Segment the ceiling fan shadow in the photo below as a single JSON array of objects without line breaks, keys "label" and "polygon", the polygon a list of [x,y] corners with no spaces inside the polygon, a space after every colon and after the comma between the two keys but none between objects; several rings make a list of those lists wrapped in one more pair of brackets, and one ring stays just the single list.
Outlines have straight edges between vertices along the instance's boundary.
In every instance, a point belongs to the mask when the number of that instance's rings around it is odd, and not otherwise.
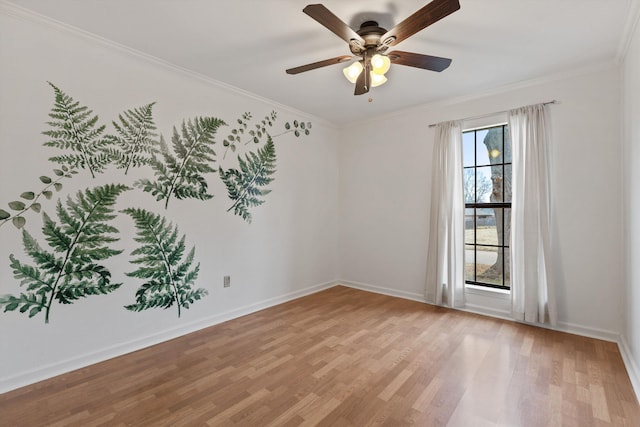
[{"label": "ceiling fan shadow", "polygon": [[[352,29],[357,30],[361,27],[362,24],[366,22],[371,21],[377,22],[379,26],[386,29],[391,29],[394,25],[394,20],[395,10],[394,11],[384,12],[378,12],[370,11],[362,12],[358,13],[352,17],[348,24]],[[396,9],[394,5],[393,9]]]}]

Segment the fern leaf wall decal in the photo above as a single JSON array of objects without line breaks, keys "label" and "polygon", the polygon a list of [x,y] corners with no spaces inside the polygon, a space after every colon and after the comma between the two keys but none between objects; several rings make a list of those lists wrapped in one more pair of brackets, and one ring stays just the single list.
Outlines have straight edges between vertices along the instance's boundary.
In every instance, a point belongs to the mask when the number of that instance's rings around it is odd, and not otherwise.
[{"label": "fern leaf wall decal", "polygon": [[92,177],[103,170],[110,161],[110,157],[106,150],[107,143],[102,136],[106,126],[97,124],[99,118],[87,107],[82,105],[66,94],[61,89],[50,83],[55,95],[55,104],[49,116],[52,120],[47,123],[51,129],[42,133],[52,139],[44,144],[47,146],[54,147],[70,152],[49,159],[70,168],[88,169]]},{"label": "fern leaf wall decal", "polygon": [[229,169],[226,171],[219,167],[219,174],[227,189],[229,198],[234,202],[227,211],[233,210],[235,214],[240,216],[245,220],[250,223],[252,218],[249,208],[261,205],[265,201],[261,198],[271,191],[265,188],[263,188],[273,181],[272,176],[276,170],[276,154],[273,140],[269,135],[267,143],[264,147],[258,149],[256,153],[249,152],[244,159],[238,155],[239,169]]},{"label": "fern leaf wall decal", "polygon": [[146,192],[151,192],[158,201],[164,200],[164,205],[167,209],[171,196],[180,199],[192,198],[206,200],[214,197],[208,192],[208,185],[204,175],[215,171],[212,166],[216,154],[213,148],[215,141],[214,137],[219,127],[226,124],[223,120],[212,117],[198,117],[192,120],[183,121],[180,132],[174,127],[172,139],[172,151],[161,138],[161,156],[154,156],[150,162],[156,178],[154,181],[147,179],[140,180],[135,184]]},{"label": "fern leaf wall decal", "polygon": [[119,239],[113,235],[119,231],[109,223],[115,218],[113,207],[118,196],[129,189],[126,185],[108,185],[78,193],[75,199],[68,198],[65,206],[59,201],[56,208],[59,224],[43,213],[43,232],[51,250],[43,250],[34,238],[24,229],[23,234],[23,244],[25,252],[33,261],[35,265],[30,265],[20,261],[12,254],[10,258],[14,276],[26,290],[18,296],[8,295],[0,297],[0,307],[4,307],[4,312],[18,309],[32,317],[43,311],[45,312],[45,324],[49,322],[51,308],[55,301],[61,304],[71,304],[77,300],[91,295],[106,294],[115,291],[121,284],[111,282],[111,274],[109,270],[98,263],[116,255],[123,251],[111,249],[109,245]]},{"label": "fern leaf wall decal", "polygon": [[135,240],[142,245],[133,251],[131,255],[138,256],[130,262],[141,266],[133,272],[127,273],[128,276],[147,280],[136,292],[136,303],[125,306],[128,310],[140,311],[152,308],[169,308],[176,305],[178,318],[183,308],[187,308],[196,301],[207,295],[207,291],[201,288],[193,289],[193,285],[199,273],[199,264],[192,268],[196,248],[192,248],[183,260],[185,249],[185,235],[178,239],[178,228],[169,223],[165,218],[142,209],[129,208],[122,211],[134,219],[138,233]]},{"label": "fern leaf wall decal", "polygon": [[131,167],[138,167],[150,164],[153,156],[157,152],[156,133],[155,134],[156,127],[153,119],[152,110],[155,103],[152,103],[145,106],[126,111],[119,116],[119,122],[112,121],[112,123],[117,135],[108,135],[105,140],[113,146],[107,151],[117,167],[123,169],[126,176]]}]

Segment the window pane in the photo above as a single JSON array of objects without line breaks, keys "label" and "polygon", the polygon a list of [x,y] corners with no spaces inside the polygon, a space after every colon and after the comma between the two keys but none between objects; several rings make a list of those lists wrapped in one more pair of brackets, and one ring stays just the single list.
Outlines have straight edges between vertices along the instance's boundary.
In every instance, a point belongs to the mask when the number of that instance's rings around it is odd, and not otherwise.
[{"label": "window pane", "polygon": [[510,252],[509,248],[505,248],[504,251],[504,257],[505,261],[504,266],[504,278],[505,276],[504,285],[509,288],[510,288]]},{"label": "window pane", "polygon": [[504,218],[504,234],[503,245],[507,247],[511,246],[510,245],[510,240],[511,218],[511,208],[504,208],[503,212]]},{"label": "window pane", "polygon": [[475,134],[472,130],[472,132],[467,132],[462,134],[463,154],[462,152],[463,158],[463,166],[475,166]]},{"label": "window pane", "polygon": [[498,203],[503,201],[504,181],[504,165],[498,164],[490,167],[491,173],[491,179],[492,187],[491,194],[490,198],[492,202]]},{"label": "window pane", "polygon": [[464,175],[464,199],[465,203],[475,203],[475,193],[476,189],[475,184],[475,168],[465,168],[463,173]]},{"label": "window pane", "polygon": [[474,244],[475,242],[474,214],[474,208],[465,208],[465,244]]},{"label": "window pane", "polygon": [[498,245],[499,243],[497,227],[497,218],[501,219],[502,216],[496,217],[496,210],[500,215],[501,211],[500,209],[490,209],[483,208],[477,209],[476,216],[476,243],[480,245]]},{"label": "window pane", "polygon": [[501,268],[495,265],[498,260],[498,248],[480,246],[476,246],[475,258],[476,266],[476,281],[499,285],[502,285],[502,279]]},{"label": "window pane", "polygon": [[512,200],[512,167],[510,164],[504,166],[504,201],[510,203]]},{"label": "window pane", "polygon": [[479,203],[489,203],[493,188],[491,177],[491,166],[487,166],[485,167],[480,167],[476,168],[476,188],[475,186],[476,202]]},{"label": "window pane", "polygon": [[488,165],[490,164],[488,152],[487,148],[484,142],[484,140],[490,130],[484,129],[486,130],[480,130],[476,132],[476,165],[480,166],[484,165]]},{"label": "window pane", "polygon": [[509,130],[508,126],[505,126],[504,131],[504,162],[506,163],[510,163],[512,162],[511,151],[511,142],[510,137]]},{"label": "window pane", "polygon": [[[488,163],[478,163],[479,165],[504,163],[503,160],[503,153],[504,149],[503,144],[503,135],[502,126],[498,126],[487,130],[482,142],[483,147],[488,156]],[[477,150],[480,150],[479,145]]]},{"label": "window pane", "polygon": [[475,281],[475,263],[474,246],[469,245],[465,245],[465,281]]}]

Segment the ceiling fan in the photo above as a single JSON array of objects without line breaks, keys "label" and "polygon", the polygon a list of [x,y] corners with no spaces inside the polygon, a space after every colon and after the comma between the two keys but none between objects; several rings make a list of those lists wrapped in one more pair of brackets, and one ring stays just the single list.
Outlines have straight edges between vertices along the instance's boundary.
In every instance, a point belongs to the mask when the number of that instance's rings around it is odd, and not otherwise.
[{"label": "ceiling fan", "polygon": [[356,85],[354,95],[361,95],[367,93],[370,89],[386,82],[384,75],[388,70],[391,63],[440,72],[448,68],[452,61],[451,59],[396,50],[387,52],[389,48],[401,42],[416,33],[454,12],[460,8],[459,0],[434,0],[389,30],[379,27],[376,21],[367,21],[362,24],[359,30],[355,31],[321,4],[312,4],[305,7],[302,11],[324,26],[349,44],[350,51],[354,55],[344,55],[285,70],[287,74],[296,74],[331,65],[348,62],[356,58],[360,58],[350,66],[344,69],[345,76]]}]

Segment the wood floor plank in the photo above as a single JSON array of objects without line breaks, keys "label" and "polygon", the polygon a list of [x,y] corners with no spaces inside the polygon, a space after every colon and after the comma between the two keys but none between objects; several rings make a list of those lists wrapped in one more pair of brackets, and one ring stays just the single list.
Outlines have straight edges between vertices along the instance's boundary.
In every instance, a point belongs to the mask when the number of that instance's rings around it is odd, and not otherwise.
[{"label": "wood floor plank", "polygon": [[0,425],[5,426],[245,426],[484,426],[640,426],[640,408],[616,344],[342,287],[336,287],[147,348],[1,395],[0,396]]}]

